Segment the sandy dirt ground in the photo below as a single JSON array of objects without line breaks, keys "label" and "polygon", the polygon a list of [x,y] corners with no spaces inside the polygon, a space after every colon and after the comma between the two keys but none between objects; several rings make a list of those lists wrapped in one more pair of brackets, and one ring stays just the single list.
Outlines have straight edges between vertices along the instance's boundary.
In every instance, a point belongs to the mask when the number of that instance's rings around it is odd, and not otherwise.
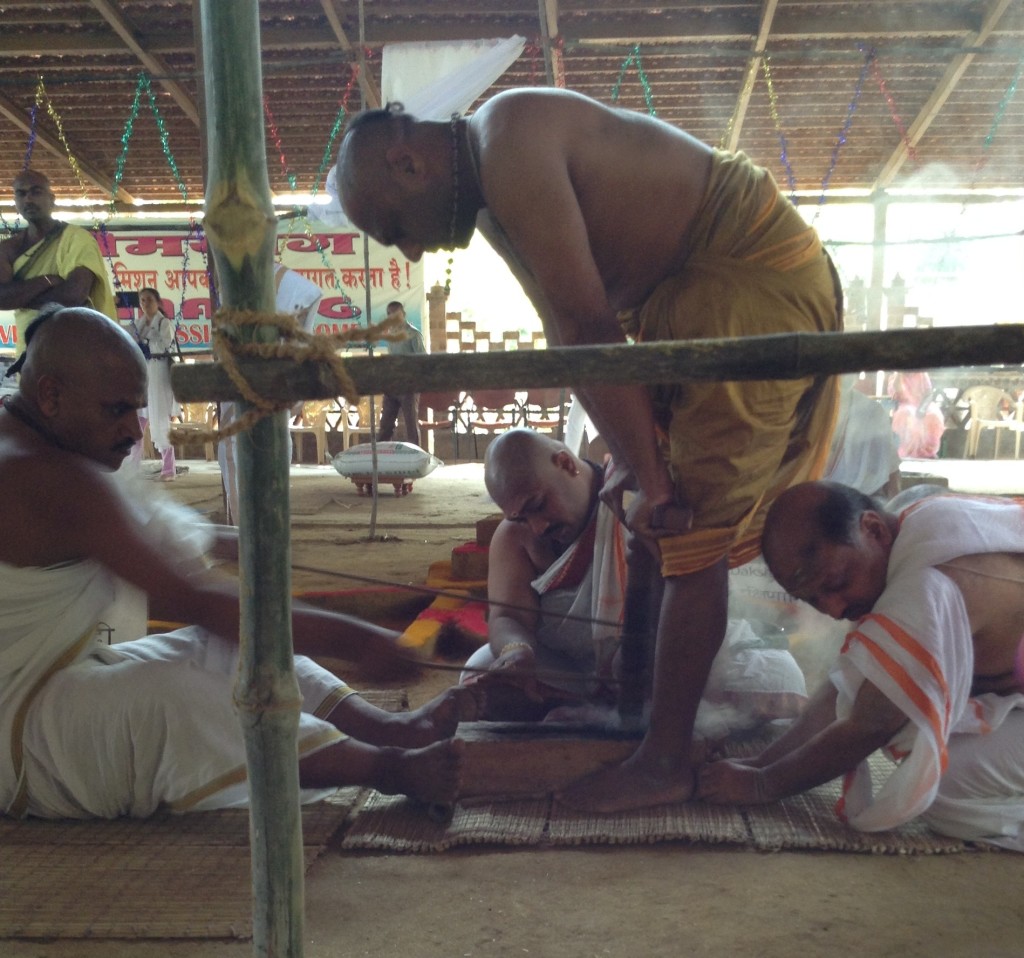
[{"label": "sandy dirt ground", "polygon": [[[1024,953],[1024,857],[1005,852],[905,857],[803,852],[759,853],[743,849],[665,843],[660,845],[515,850],[482,848],[420,856],[326,852],[306,875],[306,958],[587,958],[691,955],[760,958],[837,955],[921,958],[1017,958]],[[388,486],[377,505],[376,541],[367,541],[372,502],[328,467],[297,467],[292,469],[293,563],[325,571],[296,571],[295,587],[306,590],[355,588],[364,583],[330,574],[347,573],[390,583],[422,584],[429,563],[449,557],[452,547],[473,537],[476,520],[493,512],[477,464],[456,464],[418,481],[411,496],[396,499]],[[10,958],[234,958],[253,954],[252,943],[235,941],[1,941],[0,955]],[[190,462],[189,473],[163,490],[211,515],[220,508],[219,473],[209,464]],[[951,469],[950,484],[992,493],[1020,480],[1019,466],[987,463],[979,470]],[[409,688],[413,704],[427,699],[452,678],[435,674]]]}]

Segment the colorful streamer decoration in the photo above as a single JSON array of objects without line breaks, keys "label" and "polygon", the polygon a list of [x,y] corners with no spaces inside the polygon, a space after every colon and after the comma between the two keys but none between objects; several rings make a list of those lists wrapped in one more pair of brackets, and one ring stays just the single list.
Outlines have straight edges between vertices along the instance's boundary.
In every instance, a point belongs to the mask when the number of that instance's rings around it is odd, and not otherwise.
[{"label": "colorful streamer decoration", "polygon": [[297,191],[297,178],[291,170],[285,157],[281,139],[267,96],[264,94],[263,101],[264,111],[268,126],[268,130],[275,147],[278,151],[282,172],[293,192]]},{"label": "colorful streamer decoration", "polygon": [[110,211],[114,213],[117,194],[124,176],[124,171],[128,153],[130,140],[132,135],[135,121],[137,119],[144,85],[144,73],[140,73],[135,89],[133,101],[121,137],[121,149],[116,162],[115,173],[110,192]]},{"label": "colorful streamer decoration", "polygon": [[719,149],[725,149],[730,139],[737,120],[740,104],[746,101],[752,91],[756,79],[756,75],[754,71],[749,71],[746,76],[744,86],[719,142]]},{"label": "colorful streamer decoration", "polygon": [[631,52],[621,65],[619,74],[611,94],[612,103],[618,103],[622,83],[629,66],[635,64],[638,76],[643,91],[645,102],[649,115],[657,116],[653,103],[653,96],[649,82],[643,67],[640,55],[640,44],[636,44]]},{"label": "colorful streamer decoration", "polygon": [[36,90],[33,104],[30,115],[30,126],[29,139],[27,144],[25,157],[23,165],[23,169],[28,170],[31,165],[31,161],[38,132],[37,122],[38,118],[39,108],[41,104],[41,95],[44,90],[42,77],[40,77]]},{"label": "colorful streamer decoration", "polygon": [[[333,144],[347,116],[349,99],[353,90],[358,73],[358,66],[353,63],[348,82],[340,103],[339,112],[332,127],[314,186],[311,192],[315,196],[333,152]],[[263,104],[269,132],[278,154],[281,167],[293,192],[297,191],[298,182],[288,163],[279,131],[267,98],[264,97]],[[314,234],[308,216],[302,215],[301,222],[305,236],[312,241],[318,251],[324,268],[335,276],[335,287],[347,302],[352,302],[341,290],[341,283],[337,281],[336,272],[318,235]],[[297,204],[294,208],[297,215],[301,212]]]},{"label": "colorful streamer decoration", "polygon": [[54,124],[57,130],[59,139],[65,150],[72,170],[78,181],[82,191],[82,196],[86,197],[88,193],[88,188],[78,160],[74,155],[66,138],[61,117],[54,106],[46,90],[42,77],[40,76],[36,93],[36,102],[40,104],[45,101],[47,114]]},{"label": "colorful streamer decoration", "polygon": [[797,183],[788,153],[788,145],[778,109],[778,98],[774,86],[769,59],[767,55],[762,60],[762,71],[764,75],[768,93],[770,114],[780,143],[780,159],[786,172],[791,200],[796,203],[795,194]]},{"label": "colorful streamer decoration", "polygon": [[866,51],[865,60],[860,72],[851,101],[847,108],[846,118],[834,145],[830,159],[830,165],[823,179],[818,207],[814,216],[816,220],[824,203],[831,178],[837,166],[842,147],[846,144],[853,120],[871,64],[875,58],[876,54],[873,47]]},{"label": "colorful streamer decoration", "polygon": [[909,138],[905,124],[897,109],[894,97],[889,90],[885,79],[879,66],[877,56],[871,60],[871,71],[889,108],[891,117],[897,129],[906,148],[909,159],[916,164],[918,160],[915,149]]},{"label": "colorful streamer decoration", "polygon": [[1005,115],[1007,109],[1017,90],[1024,68],[1024,57],[1022,57],[1008,86],[1004,92],[998,104],[988,131],[982,143],[981,152],[973,172],[972,187],[977,180],[978,176],[988,161],[990,155],[989,151],[995,138],[996,133]]}]

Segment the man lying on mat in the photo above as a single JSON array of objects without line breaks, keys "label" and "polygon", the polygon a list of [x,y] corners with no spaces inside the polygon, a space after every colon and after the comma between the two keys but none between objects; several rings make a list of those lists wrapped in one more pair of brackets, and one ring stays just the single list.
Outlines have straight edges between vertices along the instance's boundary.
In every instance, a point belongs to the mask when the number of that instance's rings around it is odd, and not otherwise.
[{"label": "man lying on mat", "polygon": [[[486,450],[484,479],[490,494],[505,516],[490,542],[488,570],[488,642],[469,659],[467,667],[490,671],[466,673],[463,680],[487,687],[484,718],[500,720],[583,719],[601,722],[612,721],[617,688],[619,640],[622,632],[627,558],[627,532],[608,506],[598,500],[606,470],[575,455],[564,443],[526,428],[500,433]],[[761,647],[747,622],[730,621],[725,644],[713,667],[697,717],[698,736],[718,739],[769,719],[794,717],[806,700],[804,676],[788,651]],[[661,581],[652,563],[647,576],[655,588]]]},{"label": "man lying on mat", "polygon": [[[790,593],[835,618],[854,622],[830,679],[787,733],[751,761],[721,761],[707,766],[700,775],[700,795],[708,801],[744,804],[770,802],[843,776],[843,794],[836,811],[858,830],[889,830],[918,816],[938,832],[1024,851],[1024,690],[1013,663],[1024,626],[1024,502],[937,494],[916,502],[897,516],[850,487],[825,482],[802,484],[782,494],[769,512],[763,542],[765,558],[774,576]],[[885,783],[874,792],[867,757],[882,747],[897,764]]]},{"label": "man lying on mat", "polygon": [[[102,314],[83,307],[44,313],[32,324],[18,393],[0,411],[0,613],[0,805],[8,814],[53,817],[147,816],[162,807],[185,811],[243,804],[247,798],[244,742],[232,699],[239,628],[238,584],[203,567],[204,528],[180,515],[162,515],[128,499],[113,475],[140,437],[137,410],[146,404],[146,363],[131,336]],[[451,737],[459,721],[476,716],[476,694],[470,689],[452,689],[417,712],[397,715],[374,708],[333,675],[299,655],[296,670],[303,701],[299,733],[300,783],[309,801],[340,785],[357,784],[438,803],[453,800],[460,782],[461,749]],[[394,633],[353,618],[297,605],[293,617],[295,647],[305,655],[330,656],[394,666],[401,660]],[[147,593],[154,617],[196,624],[175,632],[107,646],[98,643],[94,633],[126,583]]]}]

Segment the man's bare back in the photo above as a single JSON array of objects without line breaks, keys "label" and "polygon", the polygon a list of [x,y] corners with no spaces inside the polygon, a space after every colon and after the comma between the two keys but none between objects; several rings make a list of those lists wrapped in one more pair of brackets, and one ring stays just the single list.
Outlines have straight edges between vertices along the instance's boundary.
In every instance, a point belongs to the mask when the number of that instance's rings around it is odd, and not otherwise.
[{"label": "man's bare back", "polygon": [[473,116],[468,128],[479,162],[480,186],[488,208],[477,223],[490,240],[495,233],[503,251],[512,243],[520,269],[525,268],[556,313],[586,312],[596,291],[587,286],[598,282],[608,305],[617,310],[639,306],[657,284],[678,269],[687,232],[703,195],[710,172],[711,149],[678,129],[648,122],[631,112],[612,109],[577,95],[544,91],[511,91],[488,100]]},{"label": "man's bare back", "polygon": [[1024,691],[1019,680],[1014,677],[1014,665],[1017,649],[1024,635],[1024,554],[989,553],[961,557],[938,567],[957,584],[964,599],[974,642],[974,693],[993,692],[1004,694]]}]

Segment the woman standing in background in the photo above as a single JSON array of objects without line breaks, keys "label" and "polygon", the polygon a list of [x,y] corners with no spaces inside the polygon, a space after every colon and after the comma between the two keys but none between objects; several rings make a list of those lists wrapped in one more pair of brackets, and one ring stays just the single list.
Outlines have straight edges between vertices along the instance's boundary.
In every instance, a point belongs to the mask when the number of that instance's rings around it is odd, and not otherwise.
[{"label": "woman standing in background", "polygon": [[148,384],[148,415],[151,439],[161,456],[162,462],[159,478],[165,482],[175,479],[175,453],[169,437],[171,417],[180,415],[180,408],[173,396],[170,380],[171,355],[175,347],[175,323],[163,310],[159,293],[154,288],[144,288],[138,293],[141,316],[136,325],[139,342],[147,356]]}]

